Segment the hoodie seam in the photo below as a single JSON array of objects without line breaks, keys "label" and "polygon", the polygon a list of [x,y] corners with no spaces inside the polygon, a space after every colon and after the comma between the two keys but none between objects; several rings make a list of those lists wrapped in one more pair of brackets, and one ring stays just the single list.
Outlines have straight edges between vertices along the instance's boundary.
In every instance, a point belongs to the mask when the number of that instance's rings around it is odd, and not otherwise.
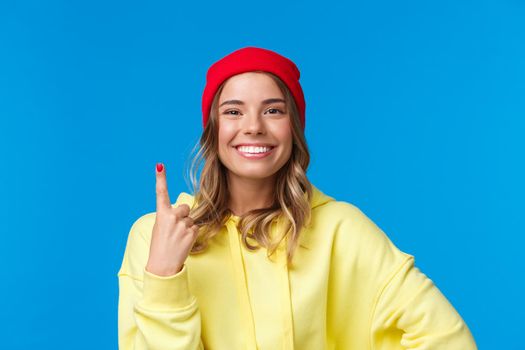
[{"label": "hoodie seam", "polygon": [[[130,231],[136,231],[137,236],[138,235],[137,239],[141,239],[147,247],[149,245],[147,240],[144,236],[142,228],[142,220],[144,220],[144,217],[153,213],[147,213],[140,217],[137,221],[133,223],[131,228]],[[121,264],[121,267],[117,273],[117,277],[125,276],[133,279],[142,283],[144,279],[126,272],[120,272],[128,269],[123,269]],[[123,259],[126,259],[126,254],[129,254],[125,251],[129,248],[128,247],[130,237],[128,237],[128,240],[124,254]],[[133,237],[130,238],[133,239]]]},{"label": "hoodie seam", "polygon": [[140,278],[136,276],[126,273],[120,273],[116,276],[121,277],[128,277],[134,280],[141,282],[143,282],[143,279]]},{"label": "hoodie seam", "polygon": [[368,348],[372,350],[375,349],[372,337],[372,327],[373,321],[375,317],[377,305],[378,305],[380,300],[386,289],[387,289],[391,282],[407,263],[408,263],[415,258],[412,256],[407,256],[404,261],[389,274],[385,281],[379,289],[375,297],[371,313],[369,319],[368,327],[369,333],[369,344]]}]

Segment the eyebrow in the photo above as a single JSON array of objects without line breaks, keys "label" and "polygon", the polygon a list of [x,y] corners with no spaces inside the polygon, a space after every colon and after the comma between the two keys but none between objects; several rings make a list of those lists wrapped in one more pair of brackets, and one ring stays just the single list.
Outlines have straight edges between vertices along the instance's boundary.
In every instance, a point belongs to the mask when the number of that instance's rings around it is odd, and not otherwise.
[{"label": "eyebrow", "polygon": [[[274,103],[281,102],[285,103],[286,101],[280,98],[270,98],[262,101],[262,104],[269,104]],[[238,105],[244,105],[244,102],[240,100],[228,100],[221,103],[219,107],[223,107],[222,106],[227,104]]]}]

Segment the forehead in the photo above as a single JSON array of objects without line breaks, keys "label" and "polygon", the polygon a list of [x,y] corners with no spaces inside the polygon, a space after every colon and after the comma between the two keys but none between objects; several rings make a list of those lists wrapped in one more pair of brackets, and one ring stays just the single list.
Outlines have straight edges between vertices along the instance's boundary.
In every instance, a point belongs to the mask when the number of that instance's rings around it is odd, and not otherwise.
[{"label": "forehead", "polygon": [[224,100],[233,98],[241,100],[258,100],[270,98],[284,98],[284,97],[276,82],[267,74],[255,72],[246,72],[230,77],[226,82],[219,98],[219,103]]}]

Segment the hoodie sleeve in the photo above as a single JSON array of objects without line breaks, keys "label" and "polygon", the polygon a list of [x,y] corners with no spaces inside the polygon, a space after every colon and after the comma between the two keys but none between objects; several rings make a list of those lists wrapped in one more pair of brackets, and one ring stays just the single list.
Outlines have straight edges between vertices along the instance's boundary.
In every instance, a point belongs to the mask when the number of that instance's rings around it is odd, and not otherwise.
[{"label": "hoodie sleeve", "polygon": [[145,270],[149,254],[149,242],[145,237],[144,231],[148,221],[154,220],[154,214],[146,214],[137,220],[130,229],[121,267],[118,273],[119,285],[118,318],[118,336],[119,350],[175,350],[204,349],[201,339],[201,322],[200,313],[196,299],[190,292],[186,265],[176,274],[169,276],[158,276]]},{"label": "hoodie sleeve", "polygon": [[427,276],[414,266],[414,257],[411,256],[395,269],[379,292],[372,319],[371,328],[371,337],[372,349],[392,349],[391,343],[394,338],[401,349],[464,350],[473,350],[477,349],[474,339],[469,329],[453,306]]},{"label": "hoodie sleeve", "polygon": [[[336,342],[345,348],[350,348],[349,344],[360,344],[358,348],[378,350],[477,350],[476,344],[466,324],[451,304],[432,282],[414,266],[415,257],[400,250],[380,227],[356,206],[342,203],[332,205],[332,212],[339,212],[342,217],[335,233],[333,250],[330,295],[333,300],[329,315],[329,325]],[[357,331],[360,339],[352,338]]]}]

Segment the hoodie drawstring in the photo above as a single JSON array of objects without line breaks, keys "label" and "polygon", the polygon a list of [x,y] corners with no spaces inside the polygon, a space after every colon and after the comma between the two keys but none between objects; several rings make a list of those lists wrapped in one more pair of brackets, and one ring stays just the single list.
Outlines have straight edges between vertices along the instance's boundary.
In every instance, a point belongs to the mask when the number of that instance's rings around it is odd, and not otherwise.
[{"label": "hoodie drawstring", "polygon": [[248,293],[248,287],[246,279],[244,264],[242,257],[241,246],[239,240],[239,235],[236,226],[236,220],[229,218],[226,224],[230,243],[229,246],[235,272],[235,276],[236,286],[240,300],[241,312],[244,325],[249,325],[249,337],[246,345],[246,349],[253,350],[251,349],[257,350],[254,321],[250,304]]},{"label": "hoodie drawstring", "polygon": [[[278,258],[278,263],[280,264],[281,274],[280,272],[282,289],[281,293],[282,297],[281,300],[282,304],[283,322],[284,341],[283,350],[294,350],[293,317],[291,299],[291,294],[289,280],[289,273],[287,260],[286,243],[286,239],[282,241],[277,250]],[[277,232],[281,232],[284,227],[280,219],[277,224],[278,228]]]},{"label": "hoodie drawstring", "polygon": [[[257,349],[257,344],[255,330],[254,318],[250,304],[245,265],[242,255],[242,246],[240,240],[240,235],[237,227],[238,219],[230,216],[226,223],[229,239],[230,251],[235,271],[236,286],[240,300],[241,309],[243,324],[249,325],[249,335],[246,347],[248,350]],[[279,274],[281,289],[281,307],[283,319],[283,350],[294,350],[293,335],[293,321],[291,299],[286,251],[286,242],[284,239],[276,250],[277,260],[279,267]],[[276,225],[281,225],[280,219]],[[273,230],[272,234],[277,232]]]}]

